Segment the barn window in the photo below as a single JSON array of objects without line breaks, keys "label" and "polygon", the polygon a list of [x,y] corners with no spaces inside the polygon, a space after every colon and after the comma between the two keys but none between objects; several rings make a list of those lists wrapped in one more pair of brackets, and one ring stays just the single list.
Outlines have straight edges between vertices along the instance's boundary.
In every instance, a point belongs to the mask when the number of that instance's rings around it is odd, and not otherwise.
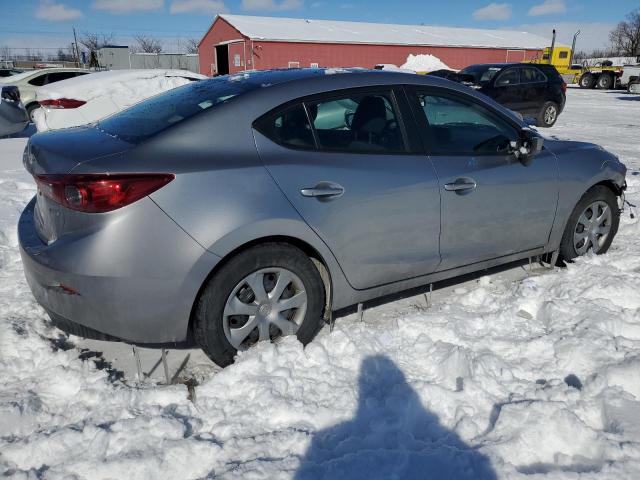
[{"label": "barn window", "polygon": [[300,66],[300,62],[296,61],[289,61],[288,64],[288,68],[299,68]]}]

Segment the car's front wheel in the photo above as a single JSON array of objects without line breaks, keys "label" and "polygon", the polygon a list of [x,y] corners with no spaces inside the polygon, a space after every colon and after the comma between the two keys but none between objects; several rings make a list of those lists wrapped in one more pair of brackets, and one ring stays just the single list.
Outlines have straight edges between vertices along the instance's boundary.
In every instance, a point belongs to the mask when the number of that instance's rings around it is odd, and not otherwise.
[{"label": "car's front wheel", "polygon": [[544,104],[539,114],[537,119],[537,123],[539,126],[548,128],[554,125],[557,119],[559,112],[558,105],[554,102],[549,101]]},{"label": "car's front wheel", "polygon": [[560,247],[560,256],[562,260],[569,261],[590,251],[599,254],[605,253],[609,248],[618,229],[620,213],[616,196],[608,187],[601,185],[597,185],[586,192],[582,197],[574,209],[565,228]]},{"label": "car's front wheel", "polygon": [[249,248],[230,259],[206,284],[194,309],[193,332],[196,342],[215,363],[223,367],[233,363],[237,351],[248,349],[259,341],[271,341],[285,335],[296,335],[303,344],[310,342],[321,327],[325,296],[324,285],[318,270],[309,258],[298,248],[283,243],[268,243]]}]

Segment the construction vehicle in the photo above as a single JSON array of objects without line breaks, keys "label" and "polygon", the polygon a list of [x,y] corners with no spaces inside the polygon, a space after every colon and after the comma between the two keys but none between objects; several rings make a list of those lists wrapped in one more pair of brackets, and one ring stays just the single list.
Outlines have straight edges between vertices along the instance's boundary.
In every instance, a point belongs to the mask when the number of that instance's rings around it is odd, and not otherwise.
[{"label": "construction vehicle", "polygon": [[625,77],[623,74],[625,67],[613,65],[611,61],[604,61],[594,65],[588,65],[585,61],[581,64],[574,64],[573,59],[577,38],[580,33],[580,29],[574,34],[572,48],[561,45],[555,46],[556,32],[554,28],[551,46],[544,48],[542,56],[531,61],[531,63],[546,64],[550,64],[554,66],[568,84],[577,84],[582,88],[590,88],[611,89],[619,87],[627,88],[628,82],[625,82]]}]

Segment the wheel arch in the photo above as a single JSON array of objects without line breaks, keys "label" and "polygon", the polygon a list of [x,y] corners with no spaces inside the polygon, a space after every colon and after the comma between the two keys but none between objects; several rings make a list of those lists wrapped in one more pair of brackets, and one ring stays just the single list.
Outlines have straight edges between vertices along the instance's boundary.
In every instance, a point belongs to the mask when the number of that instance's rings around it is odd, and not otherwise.
[{"label": "wheel arch", "polygon": [[331,266],[325,257],[326,255],[321,254],[318,249],[306,241],[296,237],[288,235],[271,235],[251,239],[227,252],[217,264],[213,268],[206,277],[199,288],[193,301],[189,317],[187,336],[192,341],[192,333],[194,317],[194,313],[199,299],[206,286],[216,273],[234,257],[240,253],[258,245],[273,243],[285,244],[297,248],[307,255],[318,269],[325,287],[325,313],[332,308],[332,294],[334,290],[334,278],[332,274]]},{"label": "wheel arch", "polygon": [[582,194],[597,186],[604,186],[608,188],[617,196],[621,196],[624,190],[624,186],[618,185],[614,181],[610,179],[606,179],[592,185]]}]

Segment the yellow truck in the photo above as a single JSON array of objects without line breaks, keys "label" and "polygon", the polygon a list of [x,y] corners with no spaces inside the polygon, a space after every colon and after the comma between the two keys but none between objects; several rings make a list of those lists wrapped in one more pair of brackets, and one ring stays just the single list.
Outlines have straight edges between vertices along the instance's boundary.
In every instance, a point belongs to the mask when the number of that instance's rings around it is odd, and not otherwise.
[{"label": "yellow truck", "polygon": [[555,43],[556,32],[554,29],[551,47],[545,47],[540,58],[533,59],[531,63],[550,64],[554,66],[568,84],[577,84],[582,88],[592,88],[597,87],[601,89],[609,89],[616,88],[623,73],[623,66],[615,66],[606,61],[594,66],[589,66],[585,63],[581,64],[573,64],[573,57],[576,41],[580,31],[576,32],[573,38],[573,43],[571,48],[562,45],[556,46]]}]

